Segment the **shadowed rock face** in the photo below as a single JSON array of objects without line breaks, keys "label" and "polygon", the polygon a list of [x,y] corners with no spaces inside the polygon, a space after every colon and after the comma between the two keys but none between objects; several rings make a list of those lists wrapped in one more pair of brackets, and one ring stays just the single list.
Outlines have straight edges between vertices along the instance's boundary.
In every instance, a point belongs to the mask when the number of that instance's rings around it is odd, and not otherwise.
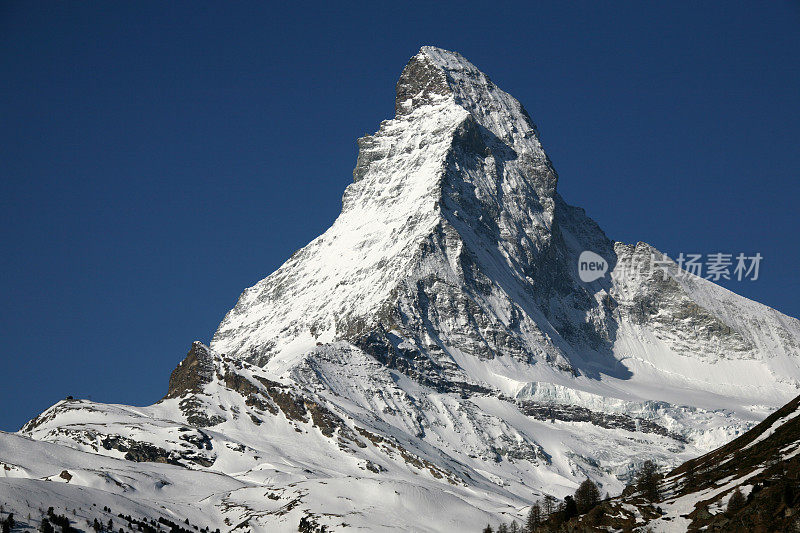
[{"label": "shadowed rock face", "polygon": [[200,392],[203,385],[211,382],[213,375],[213,357],[206,347],[198,341],[195,341],[184,359],[173,371],[170,377],[168,391],[165,399],[180,397],[186,394]]},{"label": "shadowed rock face", "polygon": [[425,56],[418,55],[411,59],[403,71],[396,85],[396,94],[395,111],[398,116],[409,112],[423,105],[431,103],[435,96],[445,96],[451,94],[451,90],[448,84],[445,73]]}]

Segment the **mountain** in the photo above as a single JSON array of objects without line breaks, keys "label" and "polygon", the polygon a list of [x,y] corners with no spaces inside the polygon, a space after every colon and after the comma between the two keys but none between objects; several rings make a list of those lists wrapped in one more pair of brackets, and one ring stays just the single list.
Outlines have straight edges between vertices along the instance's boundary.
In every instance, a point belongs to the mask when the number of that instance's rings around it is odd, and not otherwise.
[{"label": "mountain", "polygon": [[[436,531],[461,531],[522,514],[541,494],[564,496],[588,476],[613,495],[622,491],[636,465],[650,458],[670,467],[704,454],[742,434],[797,394],[800,383],[800,322],[689,273],[649,245],[612,242],[581,208],[569,206],[557,192],[558,177],[541,144],[536,127],[522,105],[459,54],[425,46],[407,63],[396,86],[396,115],[361,140],[352,182],[344,192],[341,213],[329,230],[290,257],[278,270],[242,293],[207,347],[197,342],[171,376],[166,397],[146,408],[67,399],[54,405],[14,434],[0,434],[0,458],[6,466],[0,497],[36,517],[38,506],[74,509],[78,521],[91,518],[90,500],[99,499],[118,514],[192,522],[223,530],[296,531],[302,519],[307,528]],[[585,251],[605,274],[586,283],[578,262]]]}]

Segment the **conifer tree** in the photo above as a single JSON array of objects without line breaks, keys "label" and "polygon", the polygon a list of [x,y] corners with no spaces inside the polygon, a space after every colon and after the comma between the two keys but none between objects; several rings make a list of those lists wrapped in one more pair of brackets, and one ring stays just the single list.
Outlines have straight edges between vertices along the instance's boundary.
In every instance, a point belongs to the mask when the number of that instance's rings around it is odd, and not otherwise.
[{"label": "conifer tree", "polygon": [[729,499],[726,511],[728,515],[732,515],[742,509],[746,504],[745,498],[739,488],[737,487]]},{"label": "conifer tree", "polygon": [[557,500],[554,496],[550,495],[546,495],[543,500],[542,506],[542,510],[544,514],[544,518],[545,520],[556,511]]},{"label": "conifer tree", "polygon": [[42,519],[41,524],[39,529],[41,533],[54,533],[54,528],[48,519],[46,517]]},{"label": "conifer tree", "polygon": [[542,523],[542,513],[541,504],[537,500],[530,510],[527,516],[526,525],[527,533],[534,533]]},{"label": "conifer tree", "polygon": [[600,498],[600,493],[596,485],[588,477],[577,489],[574,496],[575,501],[579,513],[584,514],[596,506]]},{"label": "conifer tree", "polygon": [[565,522],[578,515],[578,511],[576,503],[573,497],[568,495],[565,498],[564,502],[563,519]]},{"label": "conifer tree", "polygon": [[636,479],[636,489],[641,492],[646,499],[652,502],[657,501],[660,495],[659,484],[660,477],[658,473],[658,467],[653,461],[647,460],[643,464],[637,474]]}]

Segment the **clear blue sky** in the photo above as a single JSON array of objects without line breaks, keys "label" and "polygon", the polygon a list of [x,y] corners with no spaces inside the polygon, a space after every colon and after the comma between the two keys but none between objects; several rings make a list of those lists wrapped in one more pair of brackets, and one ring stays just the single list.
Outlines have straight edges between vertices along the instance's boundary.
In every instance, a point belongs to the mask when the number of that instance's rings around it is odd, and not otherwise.
[{"label": "clear blue sky", "polygon": [[794,316],[800,315],[798,214],[800,157],[800,2],[714,2],[544,3],[527,0],[518,4],[455,2],[433,6],[403,2],[376,8],[373,2],[346,8],[323,4],[217,2],[3,2],[0,6],[0,353],[0,429],[12,430],[67,394],[109,402],[147,405],[164,395],[169,374],[196,338],[206,342],[242,290],[268,274],[335,220],[355,162],[357,138],[392,116],[394,83],[409,57],[425,43],[459,51],[525,104],[560,175],[559,189],[568,202],[584,207],[611,238],[628,242],[646,241],[667,252],[760,252],[764,257],[760,281],[728,284],[729,288]]}]

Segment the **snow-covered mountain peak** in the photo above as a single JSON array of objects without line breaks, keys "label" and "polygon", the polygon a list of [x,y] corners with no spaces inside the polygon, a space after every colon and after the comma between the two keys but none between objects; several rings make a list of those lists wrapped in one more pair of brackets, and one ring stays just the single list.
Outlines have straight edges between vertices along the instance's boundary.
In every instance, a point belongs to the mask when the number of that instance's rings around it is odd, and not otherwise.
[{"label": "snow-covered mountain peak", "polygon": [[397,85],[397,117],[382,123],[377,133],[358,139],[359,153],[352,182],[344,192],[342,212],[330,229],[286,262],[278,271],[244,293],[236,307],[226,316],[211,344],[222,353],[264,362],[293,343],[298,350],[344,337],[354,341],[379,324],[400,323],[396,295],[410,290],[409,281],[432,270],[444,274],[451,270],[454,284],[465,283],[461,256],[471,247],[493,248],[499,256],[491,260],[506,263],[514,278],[524,279],[523,267],[548,246],[554,216],[556,175],[538,140],[529,117],[517,100],[495,86],[484,74],[458,54],[426,46],[406,66]]},{"label": "snow-covered mountain peak", "polygon": [[[353,181],[344,192],[342,212],[330,229],[294,255],[276,271],[246,291],[222,322],[210,345],[217,352],[254,362],[281,376],[289,373],[319,346],[343,341],[424,383],[435,382],[440,387],[485,387],[513,395],[528,382],[554,380],[565,384],[575,377],[631,379],[634,369],[646,380],[693,380],[700,369],[685,359],[693,347],[683,339],[708,330],[702,352],[710,362],[735,351],[740,361],[765,359],[767,347],[788,357],[787,366],[795,369],[797,322],[763,314],[776,329],[758,326],[765,336],[756,343],[743,340],[749,335],[731,310],[749,307],[741,297],[731,302],[712,285],[674,279],[659,281],[645,272],[616,284],[608,277],[586,285],[577,276],[577,259],[587,249],[605,258],[612,273],[621,258],[631,263],[627,247],[612,243],[582,209],[571,207],[556,192],[557,176],[523,107],[459,54],[425,46],[406,65],[397,84],[397,116],[381,123],[378,132],[358,139],[359,153]],[[720,390],[739,390],[753,381],[752,397],[762,394],[751,376],[764,376],[749,370],[734,384],[720,385]],[[646,264],[655,249],[637,245],[636,263]],[[773,402],[777,405],[793,391],[793,382],[787,381]],[[770,368],[761,368],[770,383],[783,379]],[[588,382],[589,389],[600,394],[596,382]],[[762,315],[761,306],[744,313]],[[673,401],[667,393],[657,399]]]}]

